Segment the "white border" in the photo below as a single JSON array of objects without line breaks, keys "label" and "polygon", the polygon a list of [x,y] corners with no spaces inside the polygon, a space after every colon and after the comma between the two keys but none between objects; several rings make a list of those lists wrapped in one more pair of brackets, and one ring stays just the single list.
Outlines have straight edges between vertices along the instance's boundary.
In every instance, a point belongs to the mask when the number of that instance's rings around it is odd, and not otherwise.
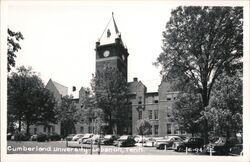
[{"label": "white border", "polygon": [[[127,161],[192,161],[211,161],[215,160],[224,161],[250,161],[249,152],[250,154],[249,145],[250,147],[249,140],[250,135],[249,122],[250,124],[249,115],[249,101],[248,103],[250,88],[249,84],[250,78],[250,68],[249,61],[250,63],[249,52],[249,1],[245,0],[240,1],[234,1],[230,0],[226,1],[218,1],[214,0],[206,1],[199,0],[193,1],[176,1],[172,0],[167,2],[168,1],[152,1],[154,0],[135,1],[68,1],[56,1],[58,0],[50,1],[12,1],[2,0],[1,3],[1,72],[1,140],[1,161],[7,162],[12,161],[22,161],[31,162],[35,161],[38,162],[46,160],[47,161],[103,161],[101,162],[109,161],[118,161],[122,162]],[[7,65],[7,59],[2,58],[6,58],[7,44],[6,38],[7,38],[7,20],[6,15],[8,6],[13,4],[18,5],[64,5],[68,6],[73,5],[82,5],[83,2],[85,6],[87,2],[88,5],[102,4],[104,5],[116,4],[120,4],[125,5],[131,3],[139,5],[142,3],[155,3],[164,4],[175,5],[206,6],[204,5],[213,6],[244,6],[244,57],[243,55],[244,62],[244,66],[243,83],[244,87],[243,92],[243,129],[244,137],[243,135],[244,145],[244,156],[240,157],[220,157],[198,156],[184,156],[144,155],[103,155],[99,156],[95,155],[90,156],[88,155],[48,155],[44,154],[40,155],[28,154],[29,155],[19,154],[6,154],[7,150],[6,149],[7,144],[6,137],[6,133],[7,127],[6,122],[7,106],[7,69],[5,65]]]}]

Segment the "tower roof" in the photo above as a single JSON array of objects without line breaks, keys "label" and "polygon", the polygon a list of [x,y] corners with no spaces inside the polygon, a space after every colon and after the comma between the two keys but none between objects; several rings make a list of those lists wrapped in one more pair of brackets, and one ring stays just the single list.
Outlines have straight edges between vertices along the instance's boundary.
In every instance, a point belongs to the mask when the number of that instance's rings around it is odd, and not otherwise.
[{"label": "tower roof", "polygon": [[112,16],[109,21],[104,30],[102,34],[98,40],[98,41],[100,44],[101,45],[111,44],[116,42],[116,39],[120,39],[121,41],[121,35],[119,31],[115,21],[113,12],[112,11]]}]

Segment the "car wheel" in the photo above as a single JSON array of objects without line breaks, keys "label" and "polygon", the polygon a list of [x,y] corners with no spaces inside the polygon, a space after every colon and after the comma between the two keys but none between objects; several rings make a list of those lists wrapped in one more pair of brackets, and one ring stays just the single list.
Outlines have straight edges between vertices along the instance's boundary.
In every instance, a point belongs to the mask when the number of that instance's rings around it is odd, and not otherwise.
[{"label": "car wheel", "polygon": [[159,150],[164,150],[164,145],[160,145],[159,148]]}]

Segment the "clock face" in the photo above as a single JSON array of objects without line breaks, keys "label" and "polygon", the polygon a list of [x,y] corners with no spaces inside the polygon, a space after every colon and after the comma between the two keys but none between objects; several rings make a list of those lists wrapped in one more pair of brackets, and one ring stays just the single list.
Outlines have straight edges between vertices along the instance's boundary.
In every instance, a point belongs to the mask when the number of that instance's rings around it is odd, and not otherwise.
[{"label": "clock face", "polygon": [[110,51],[109,50],[105,50],[107,51],[104,51],[103,55],[104,57],[108,57],[110,55]]}]

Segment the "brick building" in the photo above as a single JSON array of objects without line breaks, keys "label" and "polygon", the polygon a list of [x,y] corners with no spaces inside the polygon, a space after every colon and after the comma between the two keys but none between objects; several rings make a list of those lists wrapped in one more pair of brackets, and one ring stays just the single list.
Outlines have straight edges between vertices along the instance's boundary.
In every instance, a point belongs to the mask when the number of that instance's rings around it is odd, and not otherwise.
[{"label": "brick building", "polygon": [[[129,86],[129,98],[131,106],[128,111],[129,115],[129,119],[131,124],[128,128],[128,134],[137,134],[136,127],[136,122],[140,119],[150,119],[152,126],[151,135],[156,136],[163,136],[171,134],[183,134],[186,132],[180,132],[178,129],[178,125],[171,119],[172,111],[172,104],[176,99],[179,92],[171,89],[170,83],[162,82],[158,87],[158,92],[147,92],[147,87],[140,81],[135,77],[132,82],[128,82]],[[127,82],[128,58],[129,54],[127,49],[122,40],[121,35],[119,31],[114,18],[113,13],[111,18],[103,33],[96,43],[96,72],[101,71],[107,64],[118,69],[125,77]],[[46,86],[50,90],[54,93],[55,96],[60,104],[61,97],[68,94],[68,88],[50,80]],[[75,133],[93,133],[93,127],[95,127],[94,123],[89,124],[85,124],[77,123],[75,126]],[[84,90],[82,87],[79,91],[79,96],[73,100],[79,109],[84,100],[86,95]],[[60,127],[60,122],[56,125],[57,131]],[[60,130],[55,132],[60,134]]]},{"label": "brick building", "polygon": [[[131,124],[132,131],[129,133],[137,134],[136,129],[136,124],[137,120],[142,119],[149,119],[152,124],[151,134],[157,136],[163,136],[169,134],[181,134],[182,132],[178,131],[178,125],[172,121],[170,117],[171,117],[172,104],[177,97],[179,92],[171,90],[169,83],[163,82],[158,86],[158,92],[147,92],[147,87],[140,81],[136,78],[134,78],[133,82],[129,82],[129,88],[131,108]],[[121,36],[114,18],[112,13],[112,16],[108,24],[103,33],[96,43],[96,72],[102,70],[106,64],[114,67],[121,71],[124,75],[127,82],[128,58],[129,54],[127,49],[124,45]]]}]

